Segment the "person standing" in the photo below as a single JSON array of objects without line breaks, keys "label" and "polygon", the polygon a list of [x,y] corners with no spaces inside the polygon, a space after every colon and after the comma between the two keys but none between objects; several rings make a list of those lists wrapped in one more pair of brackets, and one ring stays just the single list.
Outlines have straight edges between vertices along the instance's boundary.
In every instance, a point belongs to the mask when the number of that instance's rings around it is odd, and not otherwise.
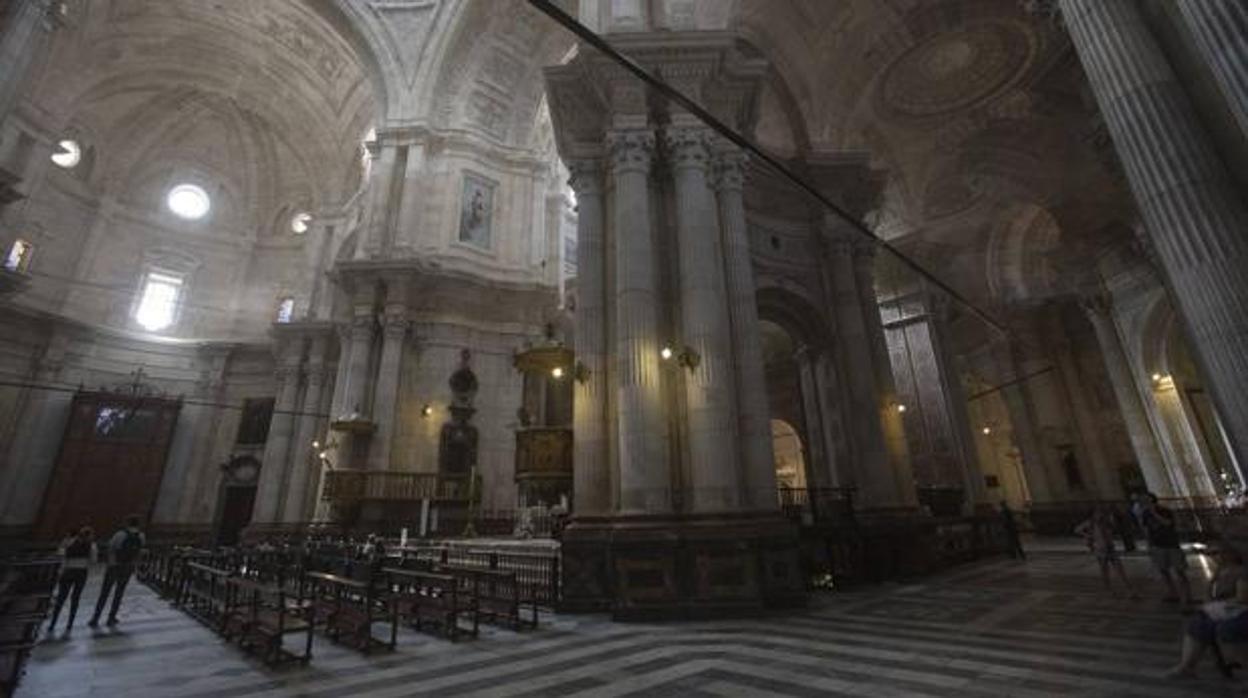
[{"label": "person standing", "polygon": [[53,633],[65,601],[69,598],[70,606],[65,630],[67,634],[72,628],[82,592],[88,577],[90,566],[97,561],[98,551],[92,529],[84,526],[75,535],[63,541],[59,551],[63,561],[57,589],[57,596],[49,627],[49,634]]},{"label": "person standing", "polygon": [[113,597],[107,622],[108,626],[118,624],[117,615],[125,589],[133,573],[135,563],[146,542],[145,537],[139,527],[140,517],[131,515],[126,521],[126,526],[115,533],[110,540],[107,548],[108,562],[102,587],[93,615],[88,625],[92,627],[98,626],[100,616],[111,592],[115,592]]},{"label": "person standing", "polygon": [[1007,552],[1012,558],[1020,560],[1026,560],[1026,555],[1022,547],[1016,519],[1005,501],[1001,501],[1000,510],[1002,525],[1005,536],[1007,548]]},{"label": "person standing", "polygon": [[1097,561],[1104,586],[1111,596],[1114,592],[1110,576],[1110,567],[1114,569],[1126,590],[1129,597],[1133,599],[1138,598],[1127,576],[1115,546],[1116,527],[1112,513],[1102,505],[1097,505],[1089,519],[1076,526],[1075,532],[1083,536]]},{"label": "person standing", "polygon": [[1191,599],[1189,583],[1186,574],[1187,564],[1185,554],[1181,547],[1175,518],[1172,512],[1159,504],[1156,496],[1151,493],[1144,493],[1142,500],[1143,508],[1141,517],[1149,547],[1149,554],[1154,566],[1162,577],[1168,589],[1168,595],[1163,599],[1167,602],[1178,602],[1185,606],[1189,604]]}]

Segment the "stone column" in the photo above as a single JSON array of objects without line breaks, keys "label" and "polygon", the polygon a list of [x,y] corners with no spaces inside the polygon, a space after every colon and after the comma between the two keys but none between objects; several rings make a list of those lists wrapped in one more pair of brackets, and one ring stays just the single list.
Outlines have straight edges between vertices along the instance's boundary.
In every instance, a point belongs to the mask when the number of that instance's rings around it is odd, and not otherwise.
[{"label": "stone column", "polygon": [[321,408],[324,384],[327,376],[325,361],[328,339],[324,334],[312,338],[305,372],[306,384],[301,409],[297,419],[297,427],[289,476],[284,492],[281,519],[286,524],[304,524],[310,520],[310,513],[306,509],[309,485],[313,469],[320,469],[320,460],[313,455],[312,442],[319,437],[320,427],[324,420],[319,414]]},{"label": "stone column", "polygon": [[699,357],[683,376],[687,412],[689,467],[693,511],[702,512],[737,510],[741,506],[741,476],[738,455],[739,446],[734,405],[736,395],[723,258],[716,222],[716,205],[707,181],[709,133],[703,128],[671,128],[664,133],[674,179],[679,267],[681,341]]},{"label": "stone column", "polygon": [[6,8],[0,4],[0,65],[5,67],[0,73],[0,125],[3,125],[17,105],[31,62],[37,55],[47,27],[50,26],[49,14],[55,5],[51,0],[11,0]]},{"label": "stone column", "polygon": [[364,403],[367,393],[370,363],[376,323],[371,312],[365,313],[357,313],[352,320],[346,374],[346,382],[340,407],[342,414],[357,413],[364,414],[369,406]]},{"label": "stone column", "polygon": [[401,375],[402,357],[406,336],[411,324],[406,315],[406,306],[400,303],[387,303],[383,316],[383,343],[375,384],[373,407],[371,414],[372,420],[376,427],[370,445],[369,468],[373,470],[389,470],[395,425],[398,394]]},{"label": "stone column", "polygon": [[843,232],[826,233],[824,277],[834,307],[839,340],[845,352],[849,398],[853,407],[849,416],[856,484],[859,488],[859,504],[865,508],[898,506],[900,487],[911,487],[910,482],[898,483],[894,477],[882,428],[879,393],[867,329],[855,277],[852,241]]},{"label": "stone column", "polygon": [[1242,0],[1177,0],[1176,4],[1195,41],[1198,50],[1207,63],[1242,133],[1248,136],[1248,71],[1245,66],[1245,57],[1248,52],[1248,8]]},{"label": "stone column", "polygon": [[768,510],[777,508],[775,468],[756,293],[743,196],[745,155],[737,148],[721,146],[716,153],[714,187],[717,193],[733,356],[734,360],[739,446],[744,486],[743,505],[756,509]]},{"label": "stone column", "polygon": [[1154,433],[1144,408],[1132,370],[1122,346],[1113,314],[1112,302],[1106,295],[1083,297],[1081,304],[1095,331],[1113,391],[1138,463],[1149,490],[1161,496],[1173,495],[1174,489]]},{"label": "stone column", "polygon": [[1248,212],[1242,194],[1228,175],[1191,102],[1154,37],[1148,31],[1135,0],[1061,0],[1062,13],[1104,116],[1173,296],[1209,385],[1239,463],[1248,463],[1248,322],[1248,279],[1243,272],[1248,266]]},{"label": "stone column", "polygon": [[604,236],[604,212],[601,162],[594,160],[580,160],[571,163],[571,184],[577,196],[577,292],[575,316],[575,349],[578,366],[574,374],[573,426],[574,430],[574,512],[579,515],[605,514],[611,508],[609,443],[607,419],[608,409],[606,307],[606,250]]},{"label": "stone column", "polygon": [[276,378],[277,395],[263,454],[252,520],[254,524],[270,525],[279,522],[279,510],[282,499],[281,489],[285,479],[291,442],[293,437],[299,384],[299,367],[301,356],[302,342],[297,339],[283,340],[284,346],[280,346],[275,374]]},{"label": "stone column", "polygon": [[819,388],[816,351],[805,344],[795,350],[794,356],[797,366],[806,444],[806,453],[810,460],[807,469],[807,487],[812,488],[833,486],[835,482],[833,478],[834,470],[831,455],[828,450],[824,429],[824,411]]},{"label": "stone column", "polygon": [[[14,438],[7,451],[8,461],[0,471],[0,520],[4,528],[24,532],[25,528],[34,524],[55,465],[59,447],[72,404],[73,392],[41,389],[37,387],[26,389]],[[55,331],[33,371],[34,382],[41,386],[70,383],[63,375],[68,336]]]},{"label": "stone column", "polygon": [[941,388],[955,450],[959,463],[961,477],[965,491],[965,504],[969,511],[986,502],[986,491],[983,474],[975,447],[969,415],[969,408],[957,360],[950,348],[951,342],[949,324],[952,310],[948,296],[929,293],[927,299],[931,339],[941,381]]},{"label": "stone column", "polygon": [[1040,437],[1036,432],[1036,421],[1034,409],[1021,378],[1026,374],[1016,354],[1016,347],[1010,343],[1002,343],[996,351],[995,356],[1003,384],[1001,393],[1009,415],[1013,434],[1020,452],[1028,492],[1033,503],[1049,503],[1055,501],[1056,489],[1050,478],[1048,464]]},{"label": "stone column", "polygon": [[671,509],[669,460],[665,440],[659,352],[661,348],[657,313],[658,283],[652,228],[649,174],[655,139],[648,130],[615,130],[606,137],[612,164],[614,203],[612,227],[615,245],[615,336],[619,481],[619,507],[622,513],[646,513],[665,512]]}]

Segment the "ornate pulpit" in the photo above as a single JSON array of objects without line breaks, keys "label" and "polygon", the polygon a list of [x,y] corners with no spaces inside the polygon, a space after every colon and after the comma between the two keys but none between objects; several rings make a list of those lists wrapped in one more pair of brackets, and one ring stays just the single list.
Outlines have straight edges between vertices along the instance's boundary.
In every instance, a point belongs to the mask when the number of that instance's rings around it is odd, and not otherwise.
[{"label": "ornate pulpit", "polygon": [[526,349],[515,356],[514,365],[523,375],[523,403],[518,412],[519,427],[516,432],[515,471],[519,507],[524,508],[538,506],[567,508],[571,501],[573,477],[572,390],[573,352],[549,338],[544,344]]}]

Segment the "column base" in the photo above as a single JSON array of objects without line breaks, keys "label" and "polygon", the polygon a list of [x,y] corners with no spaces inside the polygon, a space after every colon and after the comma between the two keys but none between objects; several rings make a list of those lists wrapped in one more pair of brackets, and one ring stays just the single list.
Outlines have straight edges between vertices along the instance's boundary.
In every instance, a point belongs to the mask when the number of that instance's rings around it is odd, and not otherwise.
[{"label": "column base", "polygon": [[654,515],[573,519],[562,535],[562,599],[559,610],[570,612],[611,612],[615,620],[656,620],[748,616],[768,608],[805,606],[805,581],[799,567],[799,542],[796,527],[775,513],[718,515]]}]

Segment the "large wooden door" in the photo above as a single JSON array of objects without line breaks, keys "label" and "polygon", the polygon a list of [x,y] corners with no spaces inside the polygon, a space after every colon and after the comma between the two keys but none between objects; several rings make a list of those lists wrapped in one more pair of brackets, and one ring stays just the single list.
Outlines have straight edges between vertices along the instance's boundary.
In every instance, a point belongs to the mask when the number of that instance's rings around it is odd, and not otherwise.
[{"label": "large wooden door", "polygon": [[53,540],[84,525],[92,526],[101,537],[121,526],[127,516],[134,514],[146,520],[154,507],[180,405],[178,401],[164,398],[95,392],[80,392],[75,397],[51,481],[47,489],[35,533],[36,539]]}]

